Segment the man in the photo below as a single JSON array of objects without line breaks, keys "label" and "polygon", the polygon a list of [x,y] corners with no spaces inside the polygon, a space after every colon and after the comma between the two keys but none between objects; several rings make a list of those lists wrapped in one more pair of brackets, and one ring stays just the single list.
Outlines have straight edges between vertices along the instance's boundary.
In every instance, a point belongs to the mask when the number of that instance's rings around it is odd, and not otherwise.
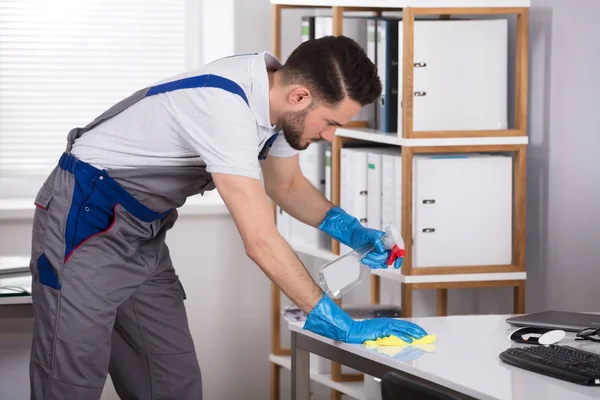
[{"label": "man", "polygon": [[228,57],[139,91],[109,109],[87,126],[69,132],[67,149],[37,195],[32,248],[33,299],[36,316],[31,359],[31,387],[33,399],[99,399],[108,371],[122,399],[201,399],[201,375],[187,322],[182,289],[170,260],[164,237],[177,219],[176,209],[191,195],[217,189],[233,217],[248,255],[295,304],[309,314],[304,328],[333,339],[356,343],[393,334],[410,341],[427,333],[410,322],[382,318],[356,322],[321,291],[276,228],[269,197],[295,218],[322,230],[353,249],[370,242],[377,246],[363,261],[372,267],[384,267],[388,254],[380,240],[382,232],[366,228],[340,208],[334,206],[304,178],[299,168],[297,152],[318,140],[332,140],[336,128],[349,122],[364,105],[374,102],[382,88],[374,66],[357,43],[345,37],[328,37],[302,43],[283,66],[269,53]]}]

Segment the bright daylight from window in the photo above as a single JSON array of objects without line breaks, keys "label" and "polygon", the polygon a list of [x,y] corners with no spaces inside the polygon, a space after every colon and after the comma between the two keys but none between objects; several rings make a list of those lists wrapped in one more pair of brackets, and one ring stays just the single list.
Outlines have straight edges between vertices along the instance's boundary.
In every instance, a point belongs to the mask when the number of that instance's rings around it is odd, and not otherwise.
[{"label": "bright daylight from window", "polygon": [[106,109],[133,92],[164,78],[182,71],[185,67],[185,0],[106,1],[100,0],[1,0],[0,5],[0,198],[32,198],[50,170],[54,167],[65,147],[67,134],[74,127],[86,125]]}]

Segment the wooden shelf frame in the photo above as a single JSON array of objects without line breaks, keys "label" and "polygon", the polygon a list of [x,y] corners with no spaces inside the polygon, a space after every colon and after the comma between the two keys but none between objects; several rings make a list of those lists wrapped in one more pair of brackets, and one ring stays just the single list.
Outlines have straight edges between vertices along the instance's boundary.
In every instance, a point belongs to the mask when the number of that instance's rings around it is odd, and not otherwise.
[{"label": "wooden shelf frame", "polygon": [[[399,7],[372,7],[290,4],[272,4],[272,53],[281,60],[281,23],[283,10],[305,8],[310,9],[323,8],[332,9],[333,35],[343,35],[343,18],[345,12],[368,11],[378,15],[385,11],[402,11],[403,26],[402,139],[433,139],[511,137],[527,137],[528,93],[528,65],[529,7],[431,7],[427,8]],[[516,15],[515,94],[515,127],[503,130],[465,131],[414,131],[413,126],[413,75],[414,53],[414,27],[415,15],[438,15],[445,20],[452,15],[491,15]],[[412,268],[412,241],[406,239],[407,253],[401,271],[406,275],[479,273],[484,272],[516,272],[525,271],[526,165],[526,144],[502,145],[402,146],[402,224],[401,231],[404,238],[412,237],[412,227],[413,155],[420,153],[478,152],[514,152],[513,177],[514,181],[513,200],[513,261],[511,265],[468,267]],[[401,300],[403,317],[412,317],[412,298],[413,290],[437,289],[437,315],[447,315],[448,288],[497,287],[508,286],[514,288],[514,313],[525,313],[525,280],[498,281],[422,283],[401,283]],[[272,283],[271,304],[272,339],[271,354],[284,356],[290,354],[290,349],[282,348],[280,342],[281,293],[277,286]],[[340,205],[340,156],[344,138],[336,135],[332,142],[332,203]],[[279,400],[279,366],[271,363],[271,400]],[[354,376],[341,375],[341,364],[332,363],[331,377],[336,382],[350,381],[362,379],[362,374]],[[372,275],[371,280],[371,303],[378,304],[380,296],[380,276]],[[339,255],[340,250],[339,242],[332,240],[332,254]],[[341,399],[341,393],[332,389],[332,399]]]}]

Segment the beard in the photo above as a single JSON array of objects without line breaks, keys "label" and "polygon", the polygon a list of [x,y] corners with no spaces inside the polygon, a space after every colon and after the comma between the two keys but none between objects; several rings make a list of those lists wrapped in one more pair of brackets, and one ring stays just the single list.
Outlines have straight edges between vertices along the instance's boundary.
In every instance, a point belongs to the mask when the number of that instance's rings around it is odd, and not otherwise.
[{"label": "beard", "polygon": [[302,143],[302,135],[304,131],[305,121],[307,115],[310,107],[298,112],[287,112],[282,115],[283,122],[281,124],[285,139],[292,148],[299,151],[305,150],[309,146],[310,142]]}]

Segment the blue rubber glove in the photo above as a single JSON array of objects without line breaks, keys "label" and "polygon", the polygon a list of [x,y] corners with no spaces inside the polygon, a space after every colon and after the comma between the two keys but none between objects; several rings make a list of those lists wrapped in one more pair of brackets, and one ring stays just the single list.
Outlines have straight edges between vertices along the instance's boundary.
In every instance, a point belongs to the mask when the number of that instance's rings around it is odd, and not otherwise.
[{"label": "blue rubber glove", "polygon": [[368,340],[374,340],[392,335],[394,335],[408,343],[412,343],[413,338],[418,339],[427,335],[426,331],[418,325],[407,321],[383,317],[364,320],[354,320],[333,301],[325,293],[322,298],[309,313],[304,324],[304,329],[308,330],[312,332],[332,339],[350,343],[362,343]]},{"label": "blue rubber glove", "polygon": [[[341,207],[332,207],[328,212],[318,228],[327,233],[336,240],[355,250],[367,245],[373,245],[374,249],[365,255],[361,261],[365,265],[373,269],[382,268],[387,268],[387,261],[390,254],[389,250],[386,250],[381,238],[385,233],[379,230],[364,227],[356,218],[348,214]],[[394,266],[397,270],[402,264],[402,258],[397,258],[394,262]]]}]

